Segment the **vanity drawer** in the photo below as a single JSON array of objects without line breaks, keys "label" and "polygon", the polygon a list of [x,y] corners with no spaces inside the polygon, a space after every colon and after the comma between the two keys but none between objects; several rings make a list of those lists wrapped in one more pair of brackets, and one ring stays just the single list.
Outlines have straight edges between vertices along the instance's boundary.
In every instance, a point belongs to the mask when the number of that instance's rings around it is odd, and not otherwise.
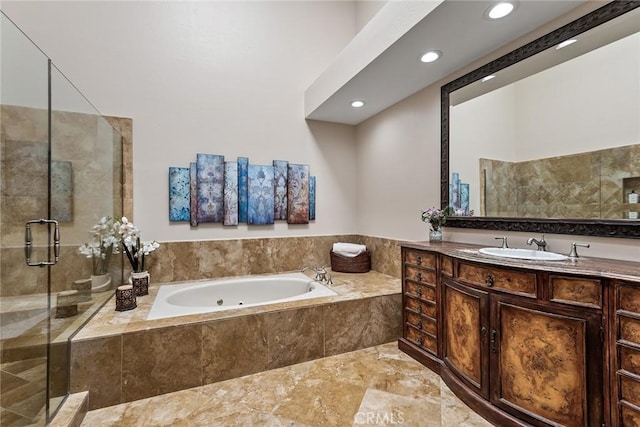
[{"label": "vanity drawer", "polygon": [[558,276],[550,275],[549,282],[550,300],[554,302],[601,309],[603,305],[603,288],[601,280],[595,279],[582,278]]},{"label": "vanity drawer", "polygon": [[617,285],[617,307],[618,309],[640,314],[640,284],[636,287],[632,287],[631,285],[621,283]]},{"label": "vanity drawer", "polygon": [[407,281],[405,285],[405,292],[410,295],[426,300],[435,302],[436,294],[435,287],[428,285],[423,285],[412,282]]},{"label": "vanity drawer", "polygon": [[419,314],[407,311],[407,322],[413,326],[417,329],[422,332],[427,332],[432,335],[437,335],[437,325],[435,320],[421,316]]},{"label": "vanity drawer", "polygon": [[621,405],[621,427],[636,427],[640,426],[640,412],[637,411],[625,405]]},{"label": "vanity drawer", "polygon": [[636,344],[640,345],[640,320],[633,318],[619,315],[619,325],[620,329],[619,333],[620,335],[620,339],[626,341]]},{"label": "vanity drawer", "polygon": [[640,382],[639,382],[627,377],[623,376],[620,379],[621,395],[622,399],[639,407],[640,407]]},{"label": "vanity drawer", "polygon": [[436,254],[434,253],[420,251],[410,250],[405,250],[405,262],[411,264],[423,267],[429,267],[435,269],[436,267]]},{"label": "vanity drawer", "polygon": [[537,298],[537,277],[535,273],[531,272],[524,272],[513,270],[490,267],[460,262],[458,265],[457,278],[461,281],[471,284],[517,294],[528,297]]},{"label": "vanity drawer", "polygon": [[424,332],[417,329],[410,325],[406,325],[406,338],[410,341],[419,346],[435,354],[437,353],[437,343],[436,338]]},{"label": "vanity drawer", "polygon": [[445,256],[441,256],[441,273],[449,277],[453,277],[453,262],[452,258]]},{"label": "vanity drawer", "polygon": [[436,270],[427,270],[414,267],[406,265],[405,268],[405,278],[408,279],[423,283],[434,285],[436,284]]},{"label": "vanity drawer", "polygon": [[425,302],[427,301],[422,301],[412,298],[406,298],[406,308],[415,312],[419,314],[431,317],[435,319],[436,317],[436,307],[435,303]]},{"label": "vanity drawer", "polygon": [[633,374],[640,376],[640,351],[624,346],[619,346],[620,362],[620,369]]}]

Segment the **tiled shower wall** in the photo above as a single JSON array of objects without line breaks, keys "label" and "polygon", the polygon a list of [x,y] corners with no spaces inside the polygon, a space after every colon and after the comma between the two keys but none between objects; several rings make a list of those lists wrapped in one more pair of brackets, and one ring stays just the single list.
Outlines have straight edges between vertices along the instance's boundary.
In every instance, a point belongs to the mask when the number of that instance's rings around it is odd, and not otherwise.
[{"label": "tiled shower wall", "polygon": [[549,218],[586,218],[625,219],[630,208],[627,203],[623,188],[623,178],[640,177],[640,143],[628,146],[619,147],[591,152],[523,162],[509,162],[485,159],[480,159],[481,183],[483,171],[486,171],[485,196],[485,216],[507,216]]},{"label": "tiled shower wall", "polygon": [[[96,223],[95,212],[102,204],[106,215],[115,215],[113,211],[120,212],[122,204],[122,178],[131,174],[123,171],[120,151],[123,146],[120,138],[99,115],[52,111],[52,160],[71,161],[73,182],[71,221],[59,223],[62,243],[60,263],[51,269],[52,278],[51,283],[53,292],[70,289],[72,281],[91,276],[91,263],[78,252],[78,246],[89,239],[89,229]],[[47,212],[48,189],[47,182],[47,111],[39,109],[2,105],[0,112],[2,119],[0,134],[2,214],[0,218],[0,232],[2,236],[2,246],[0,250],[0,297],[43,293],[47,292],[46,269],[35,268],[25,269],[11,268],[25,262],[24,245],[26,221],[45,217]],[[131,132],[131,119],[117,119],[120,130],[130,138]],[[114,199],[109,201],[95,195],[104,194],[105,182],[114,190]],[[46,258],[42,248],[35,247],[33,259]],[[41,229],[34,229],[34,242],[38,234],[42,234]],[[38,218],[31,218],[34,212],[38,212]]]}]

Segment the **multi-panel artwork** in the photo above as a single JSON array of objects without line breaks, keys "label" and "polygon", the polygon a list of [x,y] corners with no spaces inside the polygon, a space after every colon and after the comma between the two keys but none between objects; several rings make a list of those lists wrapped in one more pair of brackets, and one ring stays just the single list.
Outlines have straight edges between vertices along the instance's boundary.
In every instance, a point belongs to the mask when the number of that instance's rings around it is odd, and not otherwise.
[{"label": "multi-panel artwork", "polygon": [[220,223],[231,226],[246,223],[250,225],[262,225],[273,224],[277,220],[286,220],[290,224],[306,224],[315,219],[316,187],[316,178],[310,175],[309,165],[293,164],[283,160],[274,160],[271,165],[250,165],[248,157],[238,157],[236,161],[225,161],[224,156],[208,154],[197,154],[195,162],[190,163],[189,167],[169,167],[169,221],[188,221],[194,227],[201,223]]},{"label": "multi-panel artwork", "polygon": [[449,207],[454,210],[451,214],[459,216],[468,216],[472,214],[469,208],[469,203],[470,191],[468,183],[461,183],[459,172],[452,172],[449,188]]}]

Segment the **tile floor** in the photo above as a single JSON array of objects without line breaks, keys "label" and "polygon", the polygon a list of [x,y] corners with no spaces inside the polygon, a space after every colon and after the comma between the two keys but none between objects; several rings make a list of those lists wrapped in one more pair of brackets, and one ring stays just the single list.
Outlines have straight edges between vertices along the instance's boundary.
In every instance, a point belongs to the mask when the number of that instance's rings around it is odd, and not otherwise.
[{"label": "tile floor", "polygon": [[34,424],[44,424],[46,391],[46,358],[42,357],[15,362],[0,364],[0,426],[24,426]]},{"label": "tile floor", "polygon": [[397,342],[386,344],[194,388],[95,410],[88,412],[82,424],[86,427],[105,426],[284,426],[335,426],[384,425],[432,427],[478,427],[491,426],[454,396],[437,375],[397,349]]}]

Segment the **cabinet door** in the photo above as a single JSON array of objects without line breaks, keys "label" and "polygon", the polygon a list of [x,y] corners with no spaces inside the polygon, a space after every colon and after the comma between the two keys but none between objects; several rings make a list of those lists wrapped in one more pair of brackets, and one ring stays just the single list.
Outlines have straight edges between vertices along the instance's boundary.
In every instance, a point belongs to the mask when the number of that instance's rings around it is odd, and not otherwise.
[{"label": "cabinet door", "polygon": [[488,332],[488,292],[481,291],[447,280],[442,280],[443,298],[444,361],[466,385],[485,398],[489,398],[489,387],[488,376],[489,372],[487,330]]},{"label": "cabinet door", "polygon": [[497,406],[535,425],[592,426],[602,426],[602,344],[600,336],[601,316],[560,309],[552,312],[550,307],[531,303],[527,304],[509,297],[491,295],[492,322],[490,351],[492,380],[491,389],[491,401]]}]

